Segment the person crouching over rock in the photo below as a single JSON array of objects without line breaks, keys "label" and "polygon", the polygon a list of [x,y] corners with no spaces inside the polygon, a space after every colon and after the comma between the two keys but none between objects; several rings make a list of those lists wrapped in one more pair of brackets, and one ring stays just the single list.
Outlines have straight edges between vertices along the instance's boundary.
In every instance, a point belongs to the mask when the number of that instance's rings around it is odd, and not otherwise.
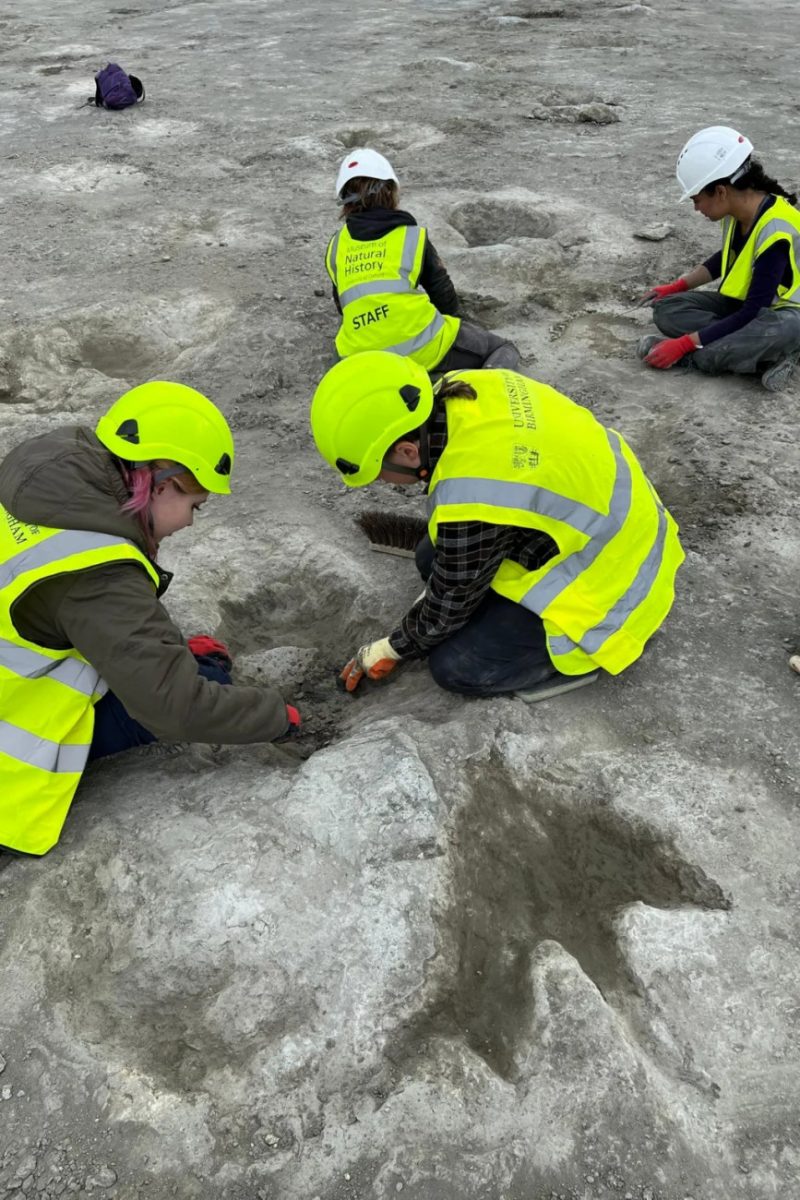
[{"label": "person crouching over rock", "polygon": [[[795,206],[798,198],[769,176],[752,156],[752,142],[732,128],[717,125],[699,131],[686,143],[679,156],[675,173],[683,192],[681,201],[691,197],[695,210],[712,222],[722,222],[722,249],[676,281],[651,288],[641,301],[654,303],[654,321],[663,336],[649,335],[640,339],[636,350],[649,366],[664,369],[679,363],[711,375],[726,372],[760,374],[762,384],[770,391],[780,391],[789,382],[800,352],[800,213]],[[719,290],[683,294],[720,277]]]},{"label": "person crouching over rock", "polygon": [[542,699],[595,680],[600,669],[616,675],[637,659],[672,607],[676,572],[684,557],[675,524],[622,436],[602,426],[590,412],[546,385],[508,371],[451,372],[434,387],[420,365],[392,354],[371,351],[339,362],[320,382],[311,405],[311,425],[318,451],[350,488],[381,480],[396,484],[416,479],[428,483],[428,532],[415,554],[427,589],[388,636],[361,647],[341,672],[342,684],[352,692],[364,676],[381,679],[405,659],[427,656],[433,679],[445,689],[476,697],[515,692],[525,700]]},{"label": "person crouching over rock", "polygon": [[453,283],[432,245],[425,228],[418,226],[413,215],[399,208],[398,180],[389,161],[373,149],[363,148],[353,150],[342,162],[336,182],[336,191],[345,225],[331,240],[326,251],[326,267],[334,288],[333,297],[342,319],[335,346],[341,358],[368,350],[385,350],[411,358],[433,375],[464,368],[518,368],[520,357],[515,345],[458,316],[459,302]]},{"label": "person crouching over rock", "polygon": [[206,396],[178,383],[150,382],[123,394],[95,427],[67,426],[23,442],[0,463],[0,846],[40,856],[55,845],[87,761],[162,738],[217,743],[247,743],[277,740],[299,725],[299,715],[271,688],[231,687],[226,647],[208,638],[197,638],[195,656],[159,601],[172,576],[156,564],[160,541],[188,525],[210,493],[229,494],[234,442],[225,418]]}]

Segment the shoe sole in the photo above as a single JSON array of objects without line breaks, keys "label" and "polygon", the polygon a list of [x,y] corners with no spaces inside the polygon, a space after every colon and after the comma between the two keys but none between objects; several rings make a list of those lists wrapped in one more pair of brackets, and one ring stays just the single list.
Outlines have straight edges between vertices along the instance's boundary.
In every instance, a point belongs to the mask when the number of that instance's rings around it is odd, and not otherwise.
[{"label": "shoe sole", "polygon": [[792,360],[791,364],[780,363],[762,373],[761,382],[765,389],[774,393],[783,391],[791,381],[796,367],[796,362]]},{"label": "shoe sole", "polygon": [[636,344],[636,353],[638,358],[644,362],[646,356],[654,346],[664,340],[663,335],[645,335],[638,340]]},{"label": "shoe sole", "polygon": [[589,674],[572,677],[562,677],[545,681],[539,686],[529,690],[514,692],[515,696],[526,703],[536,703],[588,685],[596,682],[599,677],[600,671]]}]

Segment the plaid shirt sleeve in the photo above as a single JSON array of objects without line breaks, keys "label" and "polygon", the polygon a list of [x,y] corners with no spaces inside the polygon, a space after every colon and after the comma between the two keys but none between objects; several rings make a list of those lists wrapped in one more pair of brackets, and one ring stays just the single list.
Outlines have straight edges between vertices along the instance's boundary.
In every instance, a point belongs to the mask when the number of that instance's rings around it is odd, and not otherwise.
[{"label": "plaid shirt sleeve", "polygon": [[[429,649],[448,638],[466,624],[486,594],[497,569],[505,558],[521,559],[515,552],[522,532],[517,528],[493,525],[477,521],[441,523],[438,528],[435,557],[424,595],[404,617],[388,639],[400,657],[424,656]],[[556,548],[548,535],[525,531],[530,544],[525,547],[525,565],[532,569],[546,562]]]}]

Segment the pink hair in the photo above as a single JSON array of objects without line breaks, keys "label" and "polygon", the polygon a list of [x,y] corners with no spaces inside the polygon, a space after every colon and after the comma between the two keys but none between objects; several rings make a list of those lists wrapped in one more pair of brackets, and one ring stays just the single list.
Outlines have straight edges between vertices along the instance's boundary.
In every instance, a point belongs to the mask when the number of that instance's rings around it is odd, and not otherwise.
[{"label": "pink hair", "polygon": [[131,497],[121,506],[121,512],[129,512],[135,515],[145,513],[149,507],[153,484],[153,471],[149,465],[140,467],[130,467],[123,465],[123,477]]},{"label": "pink hair", "polygon": [[122,504],[120,512],[129,513],[136,518],[144,536],[147,550],[150,557],[155,560],[158,548],[154,538],[149,514],[154,472],[150,465],[135,467],[122,462],[121,469],[124,482],[130,494],[129,499]]},{"label": "pink hair", "polygon": [[[154,561],[159,547],[154,539],[150,514],[150,506],[154,483],[159,470],[165,470],[166,477],[170,477],[175,473],[169,468],[176,468],[180,465],[167,460],[158,459],[140,466],[118,460],[125,485],[130,494],[129,499],[121,505],[121,512],[130,514],[136,518],[142,530],[149,555]],[[189,470],[179,468],[180,472],[173,481],[180,491],[190,494],[201,494],[206,491]]]}]

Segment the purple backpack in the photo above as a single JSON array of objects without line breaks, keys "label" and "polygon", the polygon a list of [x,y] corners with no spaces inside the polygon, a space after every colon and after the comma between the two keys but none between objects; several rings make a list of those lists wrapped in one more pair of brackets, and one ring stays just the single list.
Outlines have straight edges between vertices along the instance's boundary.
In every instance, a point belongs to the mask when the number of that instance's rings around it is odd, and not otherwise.
[{"label": "purple backpack", "polygon": [[144,100],[145,96],[144,88],[139,78],[128,74],[116,63],[110,63],[95,75],[96,89],[94,104],[113,110],[122,109]]}]

